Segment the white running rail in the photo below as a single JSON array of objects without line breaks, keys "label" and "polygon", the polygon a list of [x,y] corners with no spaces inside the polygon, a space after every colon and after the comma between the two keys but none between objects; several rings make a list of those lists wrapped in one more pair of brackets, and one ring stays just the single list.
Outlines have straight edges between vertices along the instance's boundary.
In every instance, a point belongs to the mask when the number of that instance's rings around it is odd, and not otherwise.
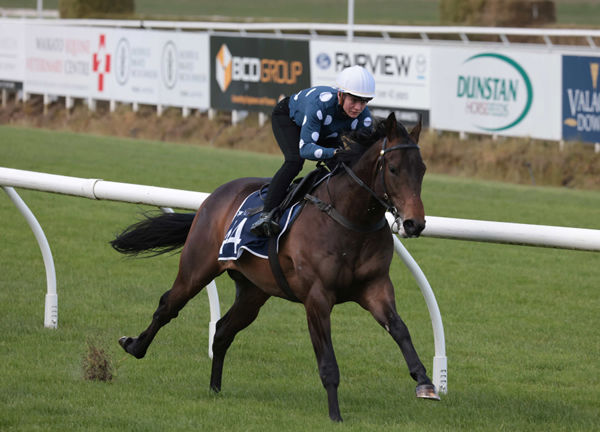
[{"label": "white running rail", "polygon": [[326,36],[334,34],[343,35],[352,40],[357,33],[364,37],[379,38],[384,40],[407,39],[420,40],[424,42],[445,42],[444,37],[453,36],[465,44],[477,41],[477,36],[496,36],[503,45],[511,45],[510,37],[539,37],[549,47],[561,45],[557,42],[563,37],[580,38],[582,43],[578,47],[597,48],[594,38],[600,38],[600,30],[596,29],[488,27],[468,26],[419,26],[366,24],[291,22],[240,22],[192,21],[133,20],[83,19],[35,19],[29,18],[26,22],[34,24],[69,26],[135,28],[179,30],[264,35],[272,34],[278,37],[309,37]]},{"label": "white running rail", "polygon": [[[35,217],[15,191],[14,187],[76,196],[99,200],[109,200],[150,205],[162,208],[167,212],[170,207],[197,210],[209,194],[205,193],[92,179],[79,178],[0,167],[0,184],[27,220],[33,231],[40,246],[46,268],[48,287],[45,312],[45,327],[58,328],[58,307],[54,266],[49,246],[44,234]],[[484,221],[428,216],[423,236],[457,239],[596,251],[600,251],[600,230]],[[425,299],[432,322],[435,350],[432,379],[434,384],[440,393],[447,394],[447,363],[444,332],[440,311],[432,290],[423,272],[398,238],[394,236],[395,250],[408,268],[417,282]],[[207,288],[212,319],[209,324],[209,355],[212,359],[212,344],[216,323],[220,317],[220,307],[216,285],[213,280]],[[393,229],[397,230],[390,215],[389,221]]]}]

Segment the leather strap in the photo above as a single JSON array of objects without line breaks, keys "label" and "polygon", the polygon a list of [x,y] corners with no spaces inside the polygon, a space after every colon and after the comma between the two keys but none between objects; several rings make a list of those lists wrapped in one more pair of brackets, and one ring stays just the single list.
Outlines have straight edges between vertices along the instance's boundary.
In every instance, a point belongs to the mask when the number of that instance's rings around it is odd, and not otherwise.
[{"label": "leather strap", "polygon": [[378,222],[372,225],[364,227],[350,221],[337,211],[333,206],[322,201],[318,198],[309,194],[305,194],[305,200],[308,202],[316,206],[321,211],[325,213],[341,225],[348,229],[362,233],[368,233],[377,231],[384,227],[387,223],[385,216]]}]

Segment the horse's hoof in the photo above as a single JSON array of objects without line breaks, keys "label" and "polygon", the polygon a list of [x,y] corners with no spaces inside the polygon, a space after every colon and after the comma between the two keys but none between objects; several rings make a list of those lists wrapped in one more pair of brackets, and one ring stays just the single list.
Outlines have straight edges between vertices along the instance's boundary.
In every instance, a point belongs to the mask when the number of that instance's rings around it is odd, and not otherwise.
[{"label": "horse's hoof", "polygon": [[119,343],[124,350],[129,354],[139,359],[143,357],[143,355],[139,356],[137,353],[132,350],[135,340],[136,339],[129,337],[124,336],[119,339]]},{"label": "horse's hoof", "polygon": [[120,346],[127,352],[127,347],[132,341],[133,340],[129,337],[124,336],[120,338],[118,342],[119,342]]},{"label": "horse's hoof", "polygon": [[425,384],[416,386],[416,397],[419,398],[433,400],[440,401],[440,397],[435,388],[432,384]]},{"label": "horse's hoof", "polygon": [[330,414],[330,419],[335,422],[340,423],[344,422],[340,414],[338,413],[334,413],[336,414]]},{"label": "horse's hoof", "polygon": [[126,352],[131,355],[138,359],[144,358],[146,352],[145,350],[141,351],[134,343],[138,339],[124,336],[119,339],[119,343]]}]

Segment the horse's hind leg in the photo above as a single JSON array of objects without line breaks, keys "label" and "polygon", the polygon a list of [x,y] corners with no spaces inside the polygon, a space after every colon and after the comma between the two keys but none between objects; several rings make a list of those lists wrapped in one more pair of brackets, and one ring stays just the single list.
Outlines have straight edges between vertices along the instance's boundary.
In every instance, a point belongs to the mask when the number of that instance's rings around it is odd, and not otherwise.
[{"label": "horse's hind leg", "polygon": [[229,274],[235,282],[236,286],[236,297],[232,306],[226,314],[217,322],[212,349],[213,351],[212,369],[210,383],[210,387],[214,392],[219,392],[221,388],[222,374],[225,356],[237,333],[251,324],[257,317],[260,309],[270,296],[258,288],[242,275],[234,271],[230,271]]},{"label": "horse's hind leg", "polygon": [[440,399],[433,384],[427,375],[426,370],[419,357],[413,345],[412,340],[407,327],[396,311],[393,287],[389,280],[367,291],[359,303],[366,309],[370,311],[379,324],[386,329],[400,348],[407,364],[411,376],[417,383],[416,392],[416,396],[420,398],[439,400]]},{"label": "horse's hind leg", "polygon": [[187,252],[183,250],[182,256],[178,275],[171,289],[165,292],[161,297],[157,308],[153,315],[152,321],[148,328],[141,333],[137,338],[123,337],[118,341],[125,351],[139,359],[144,357],[149,346],[160,329],[178,316],[179,311],[212,280],[221,272],[218,261],[198,261],[196,254],[192,251]]}]

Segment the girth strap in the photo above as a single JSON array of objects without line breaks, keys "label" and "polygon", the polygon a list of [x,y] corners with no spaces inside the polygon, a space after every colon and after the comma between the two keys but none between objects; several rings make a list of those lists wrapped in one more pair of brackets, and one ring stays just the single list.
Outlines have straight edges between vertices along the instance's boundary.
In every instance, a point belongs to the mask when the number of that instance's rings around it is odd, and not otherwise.
[{"label": "girth strap", "polygon": [[384,227],[387,223],[387,221],[385,217],[375,224],[365,227],[354,223],[350,221],[341,214],[330,204],[324,202],[318,198],[309,194],[306,194],[304,199],[308,202],[314,205],[321,211],[325,213],[337,222],[346,228],[357,232],[368,233],[377,231]]},{"label": "girth strap", "polygon": [[281,267],[277,251],[277,237],[270,237],[268,245],[268,255],[270,266],[276,282],[279,287],[285,294],[289,300],[294,302],[301,303],[299,299],[295,295],[292,291],[289,285]]}]

